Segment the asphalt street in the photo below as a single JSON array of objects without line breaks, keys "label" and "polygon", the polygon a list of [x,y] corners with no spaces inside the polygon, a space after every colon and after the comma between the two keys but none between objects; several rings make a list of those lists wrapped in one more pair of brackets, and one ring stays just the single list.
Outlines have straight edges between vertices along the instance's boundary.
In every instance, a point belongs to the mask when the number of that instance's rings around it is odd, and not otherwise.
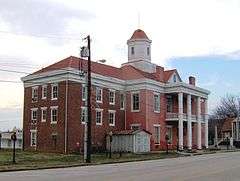
[{"label": "asphalt street", "polygon": [[42,170],[28,171],[10,172],[0,173],[0,181],[71,181],[140,181],[209,181],[240,181],[240,152],[232,152],[230,153],[222,153],[188,157],[148,161],[114,164],[91,166],[56,169]]}]

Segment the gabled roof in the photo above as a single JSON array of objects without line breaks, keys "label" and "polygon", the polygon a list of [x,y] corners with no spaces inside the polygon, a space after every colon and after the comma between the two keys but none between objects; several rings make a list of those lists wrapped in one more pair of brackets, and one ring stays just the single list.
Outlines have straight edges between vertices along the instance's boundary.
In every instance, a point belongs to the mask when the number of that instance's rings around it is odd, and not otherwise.
[{"label": "gabled roof", "polygon": [[164,71],[164,82],[167,83],[174,73],[176,73],[180,80],[181,81],[182,81],[181,78],[178,73],[176,69],[174,69],[170,70]]},{"label": "gabled roof", "polygon": [[[134,67],[130,65],[126,65],[120,68],[115,67],[108,65],[99,63],[92,61],[91,65],[92,65],[91,69],[93,73],[99,74],[104,76],[116,78],[123,80],[129,80],[146,78],[165,83],[167,82],[174,72],[177,72],[176,69],[172,70],[165,71],[162,67],[158,66],[158,68],[160,68],[157,72],[153,73],[151,73],[145,72]],[[70,56],[60,61],[41,69],[41,70],[37,71],[30,75],[35,75],[41,73],[47,72],[55,70],[58,70],[70,68],[87,70],[87,60],[80,58],[72,56]]]},{"label": "gabled roof", "polygon": [[148,39],[149,41],[149,39],[144,31],[140,29],[136,29],[138,30],[135,30],[133,34],[130,39],[130,40],[137,39]]}]

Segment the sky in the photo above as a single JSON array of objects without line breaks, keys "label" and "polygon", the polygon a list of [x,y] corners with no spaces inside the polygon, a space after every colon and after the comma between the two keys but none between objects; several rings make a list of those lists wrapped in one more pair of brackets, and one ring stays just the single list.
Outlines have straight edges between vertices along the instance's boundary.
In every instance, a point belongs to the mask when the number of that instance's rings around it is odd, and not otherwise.
[{"label": "sky", "polygon": [[[107,64],[119,67],[127,61],[127,47],[126,42],[130,37],[134,30],[140,28],[144,30],[152,41],[152,62],[167,68],[165,69],[177,68],[183,80],[187,81],[189,75],[195,76],[197,80],[197,85],[211,91],[209,102],[210,111],[214,110],[220,99],[227,94],[240,95],[239,69],[240,65],[240,22],[240,0],[157,0],[150,0],[146,1],[140,0],[113,0],[90,0],[86,1],[80,0],[23,0],[19,1],[9,0],[0,0],[0,130],[6,130],[15,127],[22,127],[23,87],[20,78],[34,71],[67,57],[71,55],[79,56],[79,48],[85,44],[82,39],[90,33],[92,41],[92,59],[107,59]],[[7,72],[3,70],[14,71],[18,72]]]}]

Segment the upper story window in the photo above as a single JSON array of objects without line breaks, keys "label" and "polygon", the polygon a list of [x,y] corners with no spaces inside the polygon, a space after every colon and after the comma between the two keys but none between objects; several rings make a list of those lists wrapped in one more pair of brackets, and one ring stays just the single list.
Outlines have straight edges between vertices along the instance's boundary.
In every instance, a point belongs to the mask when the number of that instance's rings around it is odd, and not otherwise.
[{"label": "upper story window", "polygon": [[38,87],[32,87],[32,102],[37,102],[38,98]]},{"label": "upper story window", "polygon": [[42,107],[41,110],[41,122],[46,122],[47,116],[47,107]]},{"label": "upper story window", "polygon": [[98,103],[102,103],[102,88],[96,87],[96,102]]},{"label": "upper story window", "polygon": [[113,110],[109,110],[109,125],[111,126],[115,126],[115,112],[117,111]]},{"label": "upper story window", "polygon": [[86,101],[87,97],[87,88],[84,84],[82,87],[82,101]]},{"label": "upper story window", "polygon": [[172,97],[167,97],[167,112],[173,112],[173,101]]},{"label": "upper story window", "polygon": [[32,108],[31,111],[31,119],[32,121],[36,121],[37,119],[37,112],[38,108]]},{"label": "upper story window", "polygon": [[125,101],[124,94],[120,94],[120,109],[123,110],[124,110],[125,106]]},{"label": "upper story window", "polygon": [[150,53],[150,47],[147,47],[147,54],[149,57]]},{"label": "upper story window", "polygon": [[102,125],[102,111],[104,110],[100,109],[96,109],[96,125]]},{"label": "upper story window", "polygon": [[58,107],[56,106],[52,106],[51,109],[51,124],[56,124],[58,120]]},{"label": "upper story window", "polygon": [[140,109],[140,97],[139,93],[132,93],[131,100],[132,106],[131,104],[132,108],[133,113],[135,111],[139,111]]},{"label": "upper story window", "polygon": [[109,104],[114,105],[115,103],[115,91],[113,90],[109,90]]},{"label": "upper story window", "polygon": [[81,123],[84,124],[86,123],[87,115],[87,107],[81,107]]},{"label": "upper story window", "polygon": [[156,94],[158,93],[154,94],[154,112],[155,112],[159,113],[160,111],[160,94]]},{"label": "upper story window", "polygon": [[43,85],[42,88],[42,99],[46,99],[47,97],[47,85]]},{"label": "upper story window", "polygon": [[134,55],[135,53],[134,47],[131,47],[131,55]]},{"label": "upper story window", "polygon": [[58,97],[58,85],[57,84],[53,84],[52,87],[52,96],[51,94],[52,100],[56,100]]}]

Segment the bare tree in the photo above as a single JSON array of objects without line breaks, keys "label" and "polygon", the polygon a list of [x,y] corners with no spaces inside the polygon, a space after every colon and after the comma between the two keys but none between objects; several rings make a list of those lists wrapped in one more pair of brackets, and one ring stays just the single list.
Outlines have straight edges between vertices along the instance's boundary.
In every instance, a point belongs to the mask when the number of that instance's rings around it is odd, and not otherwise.
[{"label": "bare tree", "polygon": [[240,113],[240,97],[238,96],[231,95],[227,95],[221,99],[220,103],[216,108],[213,113],[213,117],[218,119],[233,118],[237,118]]}]

